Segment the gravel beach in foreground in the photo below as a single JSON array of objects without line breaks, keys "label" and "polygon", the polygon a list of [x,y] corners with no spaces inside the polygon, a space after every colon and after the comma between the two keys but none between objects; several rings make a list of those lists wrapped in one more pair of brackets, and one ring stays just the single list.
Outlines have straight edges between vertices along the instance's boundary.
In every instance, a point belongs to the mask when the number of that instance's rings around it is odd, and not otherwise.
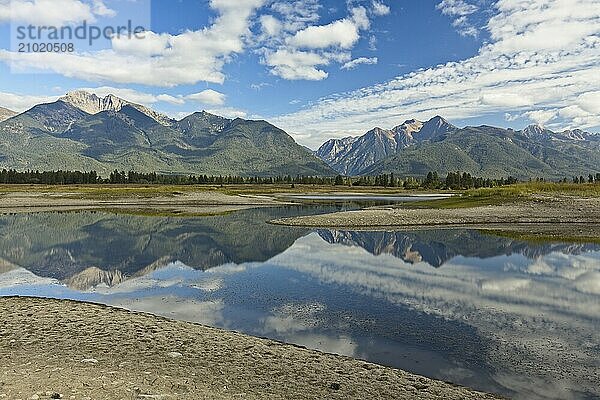
[{"label": "gravel beach in foreground", "polygon": [[27,298],[1,298],[2,325],[0,332],[0,399],[38,399],[55,398],[78,399],[494,399],[498,397],[346,357],[331,355],[241,334],[98,305],[67,301]]}]

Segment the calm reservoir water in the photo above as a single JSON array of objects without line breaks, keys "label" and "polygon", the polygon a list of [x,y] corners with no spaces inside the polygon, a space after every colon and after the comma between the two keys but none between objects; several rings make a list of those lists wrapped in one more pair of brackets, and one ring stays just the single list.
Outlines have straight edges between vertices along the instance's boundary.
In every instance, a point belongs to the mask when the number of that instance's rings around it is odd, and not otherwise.
[{"label": "calm reservoir water", "polygon": [[358,232],[334,230],[313,230],[268,225],[265,221],[279,217],[330,211],[333,207],[288,207],[241,211],[229,215],[198,218],[145,217],[86,212],[0,216],[0,296],[27,295],[93,301],[244,332],[372,361],[519,399],[599,399],[600,395],[600,246],[592,244],[532,243],[486,235],[472,230],[437,230],[410,232]]}]

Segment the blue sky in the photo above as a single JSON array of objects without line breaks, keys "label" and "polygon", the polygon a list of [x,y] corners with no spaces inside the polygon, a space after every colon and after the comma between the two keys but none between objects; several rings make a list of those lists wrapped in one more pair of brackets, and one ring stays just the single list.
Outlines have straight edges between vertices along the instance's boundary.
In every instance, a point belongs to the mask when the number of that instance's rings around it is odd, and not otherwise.
[{"label": "blue sky", "polygon": [[[520,128],[533,122],[557,129],[580,127],[596,131],[600,125],[600,13],[599,0],[550,0],[525,2],[518,0],[141,0],[0,0],[0,106],[22,111],[39,102],[53,100],[67,92],[82,88],[104,95],[110,93],[178,117],[203,109],[222,115],[266,119],[285,129],[301,143],[314,148],[329,138],[360,134],[375,126],[390,128],[410,118],[427,119],[439,114],[458,125],[489,124]],[[10,41],[18,25],[78,26],[84,21],[99,27],[118,26],[129,19],[149,30],[143,39],[99,40],[91,47],[77,41],[73,54],[25,54],[16,52],[17,40]]]}]

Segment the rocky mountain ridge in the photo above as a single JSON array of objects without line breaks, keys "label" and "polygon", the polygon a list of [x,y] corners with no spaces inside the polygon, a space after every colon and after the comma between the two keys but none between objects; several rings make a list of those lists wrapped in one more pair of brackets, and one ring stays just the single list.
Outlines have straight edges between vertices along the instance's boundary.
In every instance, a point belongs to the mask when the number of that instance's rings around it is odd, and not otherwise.
[{"label": "rocky mountain ridge", "polygon": [[95,171],[104,176],[117,169],[151,173],[256,176],[298,175],[324,176],[335,175],[335,171],[304,147],[299,145],[287,133],[265,121],[254,121],[237,118],[232,120],[203,112],[194,113],[178,122],[147,108],[110,95],[103,98],[84,92],[73,92],[53,103],[41,104],[0,123],[0,168],[23,170],[68,170]]},{"label": "rocky mountain ridge", "polygon": [[445,173],[458,170],[470,172],[479,176],[498,177],[510,175],[522,178],[537,177],[557,178],[590,173],[600,171],[600,135],[578,129],[555,132],[538,125],[531,125],[520,131],[487,126],[458,128],[438,115],[426,122],[411,119],[389,130],[376,128],[359,137],[349,137],[329,140],[320,147],[316,154],[340,174],[352,176],[391,173],[407,176],[424,176],[430,171]]},{"label": "rocky mountain ridge", "polygon": [[360,137],[349,137],[342,139],[333,139],[328,141],[320,147],[316,154],[338,172],[347,175],[360,175],[363,170],[383,159],[393,155],[415,143],[421,142],[425,140],[439,140],[452,131],[458,129],[441,117],[437,116],[426,122],[414,120],[409,120],[389,130],[376,127]]},{"label": "rocky mountain ridge", "polygon": [[110,94],[104,97],[99,97],[95,94],[84,91],[73,91],[58,99],[77,108],[89,114],[97,114],[103,111],[113,111],[117,112],[126,106],[130,106],[134,108],[163,125],[168,126],[172,125],[175,121],[167,116],[144,106],[124,100],[114,95]]}]

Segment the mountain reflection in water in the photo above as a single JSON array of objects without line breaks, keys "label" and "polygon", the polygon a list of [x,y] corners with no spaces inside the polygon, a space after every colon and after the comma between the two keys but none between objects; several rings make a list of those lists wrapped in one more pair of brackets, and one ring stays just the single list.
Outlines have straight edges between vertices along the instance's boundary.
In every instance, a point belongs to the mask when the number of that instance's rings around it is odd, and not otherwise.
[{"label": "mountain reflection in water", "polygon": [[412,264],[423,262],[437,268],[458,256],[484,258],[490,258],[503,255],[508,256],[515,254],[520,254],[532,260],[554,252],[575,255],[593,251],[600,251],[600,245],[590,244],[539,243],[535,244],[482,234],[473,230],[445,230],[431,230],[408,232],[362,232],[334,230],[317,230],[319,236],[329,243],[360,247],[375,255],[388,254]]},{"label": "mountain reflection in water", "polygon": [[437,378],[522,399],[583,399],[600,397],[597,381],[600,368],[600,246],[591,244],[531,243],[486,235],[469,229],[402,232],[361,232],[291,228],[270,225],[264,222],[274,218],[332,210],[328,208],[284,208],[249,210],[226,215],[191,219],[113,215],[98,213],[13,215],[0,218],[0,295],[32,295],[94,301],[245,332],[382,363]]}]

